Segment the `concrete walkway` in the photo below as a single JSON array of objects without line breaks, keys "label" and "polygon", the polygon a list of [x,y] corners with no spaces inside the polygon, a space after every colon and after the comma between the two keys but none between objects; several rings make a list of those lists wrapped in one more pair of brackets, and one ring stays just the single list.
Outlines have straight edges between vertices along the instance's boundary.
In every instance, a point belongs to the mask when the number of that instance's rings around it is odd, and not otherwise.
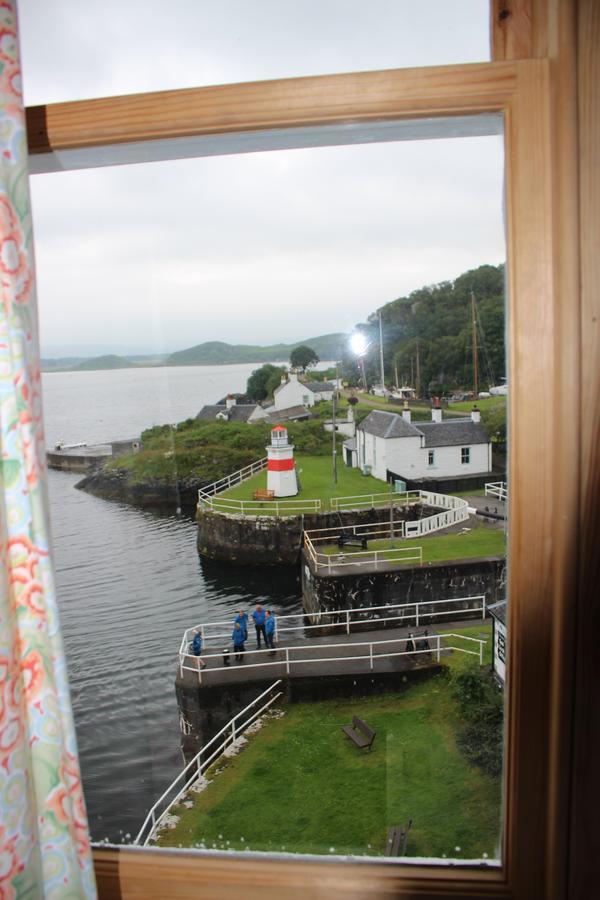
[{"label": "concrete walkway", "polygon": [[[411,631],[416,642],[422,638],[425,628],[392,628],[317,637],[311,637],[309,641],[288,640],[279,642],[276,651],[258,651],[253,637],[247,642],[243,662],[236,662],[233,652],[229,652],[230,666],[223,666],[223,654],[211,658],[209,654],[216,651],[207,649],[203,656],[207,664],[201,671],[197,672],[198,659],[192,656],[186,656],[186,665],[193,670],[184,669],[177,679],[185,686],[213,687],[272,680],[279,678],[318,677],[337,675],[359,675],[397,672],[427,666],[438,661],[435,634],[450,632],[453,628],[477,625],[482,619],[472,619],[458,623],[450,623],[439,629],[427,627],[430,650],[405,654],[407,637]],[[447,655],[452,651],[441,649],[441,657]],[[389,653],[403,653],[401,656],[381,656]],[[477,650],[479,645],[473,644],[469,649]],[[382,640],[392,642],[381,645]],[[372,657],[370,643],[379,645],[372,647]]]}]

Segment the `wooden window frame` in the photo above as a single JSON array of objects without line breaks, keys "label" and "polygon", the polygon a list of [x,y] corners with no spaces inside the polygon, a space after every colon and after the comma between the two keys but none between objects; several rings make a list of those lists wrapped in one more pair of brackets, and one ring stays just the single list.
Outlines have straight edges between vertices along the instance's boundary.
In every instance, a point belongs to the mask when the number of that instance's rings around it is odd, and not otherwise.
[{"label": "wooden window frame", "polygon": [[[88,164],[102,164],[114,154],[126,153],[129,161],[189,154],[189,142],[216,139],[247,140],[258,134],[282,133],[292,143],[307,129],[398,121],[412,123],[490,114],[504,115],[506,166],[507,287],[509,314],[509,589],[511,638],[504,786],[504,832],[501,868],[476,868],[224,857],[128,848],[94,851],[100,897],[328,897],[444,897],[529,898],[586,895],[593,846],[578,815],[592,812],[585,788],[598,783],[589,749],[589,715],[598,717],[584,697],[594,671],[592,635],[580,622],[594,601],[599,558],[588,530],[598,522],[596,439],[600,433],[596,366],[598,301],[590,285],[598,283],[598,263],[590,241],[598,206],[598,182],[592,164],[598,153],[598,101],[592,88],[600,26],[594,0],[493,0],[495,61],[491,63],[337,75],[195,89],[59,104],[27,110],[30,159],[59,169],[80,165],[83,152]],[[583,774],[575,780],[570,772],[573,758],[579,758]],[[579,213],[579,172],[588,191]],[[582,390],[591,414],[581,417]],[[580,333],[582,312],[590,330]]]}]

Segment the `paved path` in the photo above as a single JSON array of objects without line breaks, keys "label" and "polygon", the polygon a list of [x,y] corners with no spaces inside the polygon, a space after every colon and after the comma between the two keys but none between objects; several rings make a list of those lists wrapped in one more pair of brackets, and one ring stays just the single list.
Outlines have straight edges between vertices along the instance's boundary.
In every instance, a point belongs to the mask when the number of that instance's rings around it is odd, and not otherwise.
[{"label": "paved path", "polygon": [[[403,627],[315,637],[305,641],[291,640],[281,641],[275,651],[256,651],[254,638],[249,639],[243,662],[236,663],[233,652],[229,653],[230,666],[223,666],[223,654],[211,658],[209,654],[215,652],[210,648],[202,655],[208,665],[201,672],[184,670],[180,679],[184,685],[205,687],[226,686],[238,683],[246,684],[279,678],[316,677],[339,675],[392,673],[431,665],[437,662],[435,634],[452,631],[459,623],[450,623],[442,628],[427,627],[431,652],[417,652],[406,655],[381,657],[385,653],[405,653],[407,635],[412,632],[419,641],[425,629]],[[186,664],[195,669],[198,661],[194,656],[187,656]],[[391,641],[384,645],[374,646],[372,661],[369,642]],[[461,621],[460,627],[477,625],[482,620]],[[286,658],[286,648],[289,652],[289,670]],[[442,649],[441,657],[452,651]]]}]

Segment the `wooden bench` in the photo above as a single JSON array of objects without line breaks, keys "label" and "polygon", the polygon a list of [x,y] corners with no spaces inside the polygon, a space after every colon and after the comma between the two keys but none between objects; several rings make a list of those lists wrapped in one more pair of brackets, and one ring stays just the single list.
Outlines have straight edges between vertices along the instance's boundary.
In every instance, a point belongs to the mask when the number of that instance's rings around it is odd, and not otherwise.
[{"label": "wooden bench", "polygon": [[385,856],[392,857],[401,856],[405,856],[408,837],[408,833],[412,825],[412,818],[409,818],[405,827],[397,826],[393,826],[388,829],[387,839],[386,843]]},{"label": "wooden bench", "polygon": [[342,548],[345,546],[352,546],[359,547],[365,551],[367,548],[367,537],[362,536],[346,534],[342,532],[338,538],[338,547]]},{"label": "wooden bench", "polygon": [[341,727],[342,731],[360,748],[368,747],[369,752],[373,743],[376,733],[369,726],[356,716],[353,716],[352,725],[346,725]]},{"label": "wooden bench", "polygon": [[262,489],[258,489],[253,492],[253,500],[274,500],[275,494],[274,490]]}]

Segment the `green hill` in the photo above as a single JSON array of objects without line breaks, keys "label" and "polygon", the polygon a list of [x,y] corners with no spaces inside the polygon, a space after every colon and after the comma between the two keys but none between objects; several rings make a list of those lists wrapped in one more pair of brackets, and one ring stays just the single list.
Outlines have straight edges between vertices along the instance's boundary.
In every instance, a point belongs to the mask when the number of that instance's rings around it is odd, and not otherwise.
[{"label": "green hill", "polygon": [[233,345],[218,341],[206,342],[171,354],[166,361],[167,366],[193,365],[213,365],[243,363],[283,362],[288,360],[293,349],[298,346],[305,345],[311,347],[322,360],[334,359],[339,353],[340,346],[348,337],[340,332],[307,339],[290,344],[279,344],[266,346],[248,345]]},{"label": "green hill", "polygon": [[101,370],[114,369],[133,368],[134,364],[124,357],[113,355],[102,356],[86,359],[71,368],[72,371],[80,371]]}]

